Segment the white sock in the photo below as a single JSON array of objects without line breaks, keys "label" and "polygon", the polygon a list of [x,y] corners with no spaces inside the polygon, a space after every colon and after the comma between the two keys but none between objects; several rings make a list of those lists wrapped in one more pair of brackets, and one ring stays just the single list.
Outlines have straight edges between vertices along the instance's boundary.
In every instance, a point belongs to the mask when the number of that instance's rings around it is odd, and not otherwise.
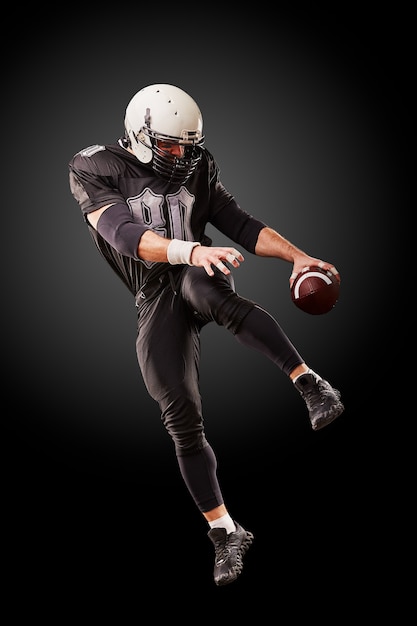
[{"label": "white sock", "polygon": [[311,374],[315,377],[317,381],[322,379],[321,378],[316,372],[315,372],[310,368],[309,367],[308,371],[295,377],[292,381],[294,384],[298,378],[306,374]]},{"label": "white sock", "polygon": [[229,514],[225,515],[209,522],[210,528],[225,528],[228,534],[236,531],[236,527],[232,519]]}]

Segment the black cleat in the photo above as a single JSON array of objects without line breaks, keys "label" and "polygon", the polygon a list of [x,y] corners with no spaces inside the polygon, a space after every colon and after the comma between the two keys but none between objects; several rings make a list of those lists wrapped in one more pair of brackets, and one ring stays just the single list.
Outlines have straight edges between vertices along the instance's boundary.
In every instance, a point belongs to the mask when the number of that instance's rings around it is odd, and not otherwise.
[{"label": "black cleat", "polygon": [[243,568],[243,557],[252,543],[254,538],[253,534],[247,531],[235,522],[236,531],[228,534],[224,528],[213,528],[208,532],[208,536],[214,545],[215,551],[214,578],[214,582],[219,586],[226,585],[236,580]]},{"label": "black cleat", "polygon": [[344,407],[340,399],[340,392],[332,387],[326,380],[318,379],[312,374],[307,373],[300,376],[294,384],[303,398],[307,406],[312,427],[316,431],[326,426],[343,413]]}]

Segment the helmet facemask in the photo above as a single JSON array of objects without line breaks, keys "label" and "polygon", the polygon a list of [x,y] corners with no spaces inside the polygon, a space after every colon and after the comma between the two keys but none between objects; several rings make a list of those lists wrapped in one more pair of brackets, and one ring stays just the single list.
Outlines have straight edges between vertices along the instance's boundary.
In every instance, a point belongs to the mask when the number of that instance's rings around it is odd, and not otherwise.
[{"label": "helmet facemask", "polygon": [[[153,156],[152,161],[152,166],[156,174],[167,181],[174,183],[182,184],[186,182],[194,172],[201,158],[202,154],[200,147],[203,145],[204,139],[199,131],[183,131],[181,139],[156,132],[145,126],[141,129],[144,136],[148,138],[150,143]],[[181,147],[181,155],[173,154],[169,148]]]}]

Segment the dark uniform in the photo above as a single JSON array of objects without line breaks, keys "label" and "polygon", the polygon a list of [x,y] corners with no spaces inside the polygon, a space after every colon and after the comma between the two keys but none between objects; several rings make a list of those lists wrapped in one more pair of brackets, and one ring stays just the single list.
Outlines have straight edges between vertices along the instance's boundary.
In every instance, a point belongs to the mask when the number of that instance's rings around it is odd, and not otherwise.
[{"label": "dark uniform", "polygon": [[[244,318],[259,305],[236,294],[231,273],[228,277],[214,267],[214,277],[209,277],[204,268],[144,261],[136,256],[120,253],[89,224],[86,215],[106,205],[126,203],[135,223],[166,238],[201,242],[204,246],[212,243],[205,233],[208,222],[238,245],[253,254],[259,233],[265,224],[243,211],[219,180],[219,170],[210,152],[201,146],[202,156],[196,170],[184,184],[173,184],[157,176],[150,165],[144,165],[125,148],[121,138],[117,144],[92,146],[76,154],[70,162],[70,188],[84,215],[91,235],[99,251],[135,297],[138,315],[137,356],[147,391],[160,406],[162,421],[173,440],[182,475],[197,505],[203,513],[224,503],[215,475],[216,458],[205,437],[199,383],[200,331],[207,322],[214,321],[236,335]],[[303,360],[276,325],[277,340],[271,340],[271,354],[267,355],[287,374]],[[99,220],[105,219],[106,211]]]}]

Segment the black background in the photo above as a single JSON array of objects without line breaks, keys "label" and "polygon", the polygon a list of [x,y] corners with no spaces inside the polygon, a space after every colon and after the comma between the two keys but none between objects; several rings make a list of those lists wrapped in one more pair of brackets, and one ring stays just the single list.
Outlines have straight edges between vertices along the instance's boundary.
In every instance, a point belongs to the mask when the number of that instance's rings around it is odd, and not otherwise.
[{"label": "black background", "polygon": [[[112,8],[112,16],[52,16],[50,26],[29,28],[38,15],[29,13],[15,23],[31,32],[20,40],[22,56],[11,55],[3,77],[6,82],[4,143],[3,312],[5,499],[12,554],[8,567],[10,587],[33,593],[32,606],[53,616],[83,609],[85,618],[118,607],[117,625],[139,620],[145,606],[159,618],[164,610],[186,622],[220,614],[229,620],[247,606],[256,609],[261,624],[270,610],[295,616],[302,610],[333,623],[363,601],[374,607],[368,581],[384,569],[387,546],[381,554],[376,534],[395,498],[390,489],[391,457],[382,441],[384,417],[392,403],[388,382],[395,366],[391,296],[386,294],[409,206],[409,164],[404,150],[409,132],[409,15],[368,15],[318,10],[254,14],[253,7],[227,17],[216,9],[183,5],[176,10]],[[242,348],[226,331],[214,326],[203,330],[201,384],[207,434],[218,456],[220,478],[229,512],[257,536],[238,582],[220,590],[212,582],[213,553],[206,526],[181,481],[171,443],[160,422],[157,406],[148,398],[137,366],[135,350],[135,310],[130,294],[95,251],[69,188],[67,164],[73,153],[93,143],[113,143],[123,132],[124,108],[140,87],[157,82],[174,83],[190,93],[202,108],[206,143],[220,165],[223,182],[245,209],[264,220],[306,251],[334,263],[342,275],[341,296],[336,308],[324,316],[307,316],[291,304],[288,286],[289,264],[246,256],[246,262],[235,272],[236,290],[265,306],[279,321],[311,366],[341,390],[347,410],[337,422],[320,433],[312,433],[303,403],[288,382],[267,360]],[[338,604],[330,610],[325,599],[331,595]]]}]

